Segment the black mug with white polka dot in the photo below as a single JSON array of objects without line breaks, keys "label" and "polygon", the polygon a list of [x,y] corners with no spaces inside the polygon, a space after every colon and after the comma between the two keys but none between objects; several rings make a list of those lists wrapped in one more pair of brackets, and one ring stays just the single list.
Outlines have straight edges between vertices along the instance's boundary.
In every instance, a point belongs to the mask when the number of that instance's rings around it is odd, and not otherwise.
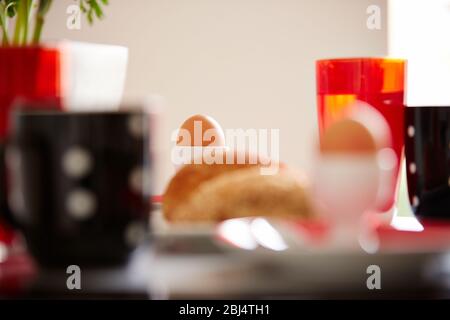
[{"label": "black mug with white polka dot", "polygon": [[406,163],[408,186],[410,200],[413,210],[418,218],[427,218],[450,219],[450,107],[442,106],[430,106],[426,107],[407,107],[405,118],[405,145]]},{"label": "black mug with white polka dot", "polygon": [[63,264],[105,264],[125,262],[136,245],[146,238],[148,231],[148,217],[150,210],[150,164],[148,115],[141,111],[87,112],[29,111],[21,110],[14,115],[11,139],[6,156],[6,165],[8,177],[8,197],[9,217],[24,235],[30,252],[43,265]]}]

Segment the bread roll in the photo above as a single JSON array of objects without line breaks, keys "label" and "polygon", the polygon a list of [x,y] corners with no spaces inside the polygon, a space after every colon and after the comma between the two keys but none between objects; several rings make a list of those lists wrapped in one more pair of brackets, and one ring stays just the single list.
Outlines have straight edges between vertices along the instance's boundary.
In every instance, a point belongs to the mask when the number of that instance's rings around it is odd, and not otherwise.
[{"label": "bread roll", "polygon": [[279,173],[272,175],[261,175],[261,169],[267,162],[255,157],[254,163],[249,163],[250,156],[246,153],[244,164],[238,164],[237,157],[243,154],[233,153],[234,164],[191,164],[183,166],[172,179],[169,183],[163,198],[163,212],[167,220],[173,222],[194,222],[217,221],[229,218],[251,216],[281,216],[311,217],[312,211],[304,181],[294,172],[281,165]]},{"label": "bread roll", "polygon": [[[195,193],[199,186],[203,183],[216,177],[229,172],[253,167],[260,168],[262,162],[260,157],[252,157],[248,154],[240,154],[231,151],[223,154],[223,159],[222,164],[208,164],[204,163],[198,164],[189,164],[182,166],[169,183],[164,194],[162,208],[166,219],[171,220],[173,211],[181,204],[187,201],[192,193]],[[234,164],[227,164],[227,157],[231,157]],[[240,156],[243,156],[244,161],[238,161]],[[255,161],[249,161],[253,159]]]},{"label": "bread roll", "polygon": [[261,175],[258,168],[247,168],[226,173],[202,183],[194,193],[174,210],[170,217],[172,221],[181,222],[192,222],[219,221],[224,219],[256,216],[310,218],[312,214],[312,210],[306,190],[299,179],[288,170],[284,170],[274,175]]}]

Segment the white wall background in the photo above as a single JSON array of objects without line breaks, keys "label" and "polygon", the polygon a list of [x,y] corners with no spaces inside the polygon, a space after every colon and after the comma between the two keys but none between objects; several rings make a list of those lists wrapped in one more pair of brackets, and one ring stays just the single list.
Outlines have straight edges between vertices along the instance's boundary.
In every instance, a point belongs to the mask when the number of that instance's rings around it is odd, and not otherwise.
[{"label": "white wall background", "polygon": [[[134,98],[156,93],[166,98],[165,118],[166,128],[162,139],[168,150],[171,144],[169,133],[191,114],[202,113],[212,115],[226,128],[279,128],[281,139],[281,159],[297,167],[310,170],[312,162],[312,150],[316,141],[317,130],[315,88],[315,60],[320,58],[350,56],[383,56],[387,53],[386,0],[140,0],[110,0],[105,20],[90,27],[83,21],[81,30],[67,30],[66,25],[66,8],[76,0],[56,0],[50,13],[43,38],[50,40],[65,38],[75,40],[126,45],[130,50],[129,72],[126,83],[125,96]],[[370,30],[366,27],[367,7],[374,4],[381,7],[382,30]],[[158,168],[166,180],[170,174],[171,165]]]},{"label": "white wall background", "polygon": [[389,51],[392,55],[408,58],[407,105],[450,105],[450,0],[389,0]]}]

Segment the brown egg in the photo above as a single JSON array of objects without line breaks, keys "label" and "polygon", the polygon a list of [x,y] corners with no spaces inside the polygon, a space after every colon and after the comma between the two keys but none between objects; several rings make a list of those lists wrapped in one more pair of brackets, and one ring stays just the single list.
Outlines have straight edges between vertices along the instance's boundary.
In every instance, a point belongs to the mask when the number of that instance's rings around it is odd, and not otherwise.
[{"label": "brown egg", "polygon": [[366,126],[356,120],[350,119],[345,119],[332,124],[324,133],[321,140],[320,149],[322,153],[328,153],[326,154],[335,153],[358,154],[365,154],[376,153],[377,147],[375,139]]},{"label": "brown egg", "polygon": [[369,131],[373,137],[376,143],[377,149],[381,149],[390,147],[392,138],[389,126],[382,114],[372,106],[366,103],[361,101],[357,101],[356,105],[353,110],[349,117],[354,120],[364,125]]},{"label": "brown egg", "polygon": [[177,140],[177,146],[225,146],[224,132],[219,123],[210,116],[198,115],[193,115],[183,122],[178,133]]}]

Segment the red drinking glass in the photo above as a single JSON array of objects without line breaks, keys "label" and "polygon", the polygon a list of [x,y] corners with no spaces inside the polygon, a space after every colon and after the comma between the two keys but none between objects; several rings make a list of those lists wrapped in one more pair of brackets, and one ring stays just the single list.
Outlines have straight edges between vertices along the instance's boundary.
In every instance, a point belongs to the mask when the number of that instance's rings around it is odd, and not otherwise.
[{"label": "red drinking glass", "polygon": [[316,64],[317,98],[320,136],[326,128],[331,124],[346,117],[353,112],[353,108],[357,107],[356,101],[363,101],[374,107],[382,114],[390,128],[392,140],[391,147],[396,155],[396,168],[393,172],[392,183],[388,186],[384,186],[392,196],[377,208],[381,212],[389,211],[395,203],[399,178],[400,165],[402,157],[404,141],[403,137],[404,115],[404,86],[406,61],[401,59],[379,58],[343,58],[339,59],[318,60]]}]

